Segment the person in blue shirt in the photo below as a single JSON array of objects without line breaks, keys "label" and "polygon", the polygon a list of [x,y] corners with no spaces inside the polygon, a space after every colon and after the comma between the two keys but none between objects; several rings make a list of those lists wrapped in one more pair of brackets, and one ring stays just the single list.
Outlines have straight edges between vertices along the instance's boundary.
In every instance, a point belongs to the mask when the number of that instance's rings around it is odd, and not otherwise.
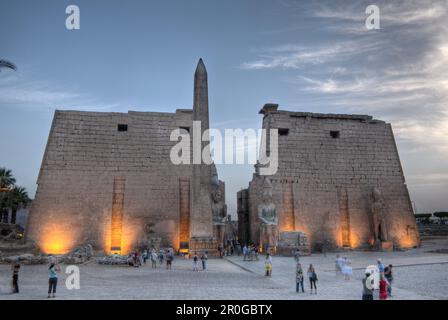
[{"label": "person in blue shirt", "polygon": [[55,298],[56,289],[57,285],[57,281],[58,279],[57,274],[60,270],[59,265],[58,267],[55,263],[51,263],[49,269],[49,281],[48,298],[50,298],[52,293],[52,297]]},{"label": "person in blue shirt", "polygon": [[378,259],[377,262],[377,266],[380,273],[380,274],[384,273],[385,266],[384,265],[381,261],[381,259]]}]

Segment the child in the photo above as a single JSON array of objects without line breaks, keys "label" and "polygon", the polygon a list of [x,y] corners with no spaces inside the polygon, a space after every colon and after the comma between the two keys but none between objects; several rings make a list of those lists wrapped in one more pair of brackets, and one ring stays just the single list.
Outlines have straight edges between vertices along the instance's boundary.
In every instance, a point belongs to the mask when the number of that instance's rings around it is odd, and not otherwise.
[{"label": "child", "polygon": [[271,276],[272,274],[272,259],[269,253],[266,256],[265,265],[265,269],[266,271],[265,275],[267,276]]}]

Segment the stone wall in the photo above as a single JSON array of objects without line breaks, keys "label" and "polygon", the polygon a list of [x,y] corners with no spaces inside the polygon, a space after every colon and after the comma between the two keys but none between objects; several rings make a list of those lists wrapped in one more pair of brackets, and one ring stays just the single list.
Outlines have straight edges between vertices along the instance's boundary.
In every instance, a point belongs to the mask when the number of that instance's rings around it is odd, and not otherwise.
[{"label": "stone wall", "polygon": [[[279,167],[276,174],[269,177],[273,186],[273,195],[279,217],[279,231],[303,231],[307,236],[313,248],[318,251],[322,246],[364,248],[372,246],[375,240],[374,236],[372,216],[372,193],[374,186],[381,191],[385,206],[386,223],[390,240],[397,247],[411,247],[419,245],[419,239],[412,208],[391,126],[387,123],[373,119],[369,116],[359,115],[322,114],[280,111],[271,108],[264,109],[263,128],[274,128],[283,129],[279,135]],[[249,205],[244,215],[249,222],[250,239],[256,243],[259,238],[259,222],[257,211],[257,205],[261,200],[263,177],[255,174],[247,189]]]},{"label": "stone wall", "polygon": [[[35,200],[32,206],[28,224],[27,237],[36,241],[44,251],[50,252],[67,251],[81,243],[89,242],[107,251],[110,247],[112,210],[115,179],[125,179],[125,190],[123,202],[123,226],[122,230],[123,250],[126,251],[152,237],[160,237],[165,245],[177,248],[179,244],[179,231],[180,211],[188,216],[190,212],[185,212],[185,202],[180,206],[180,192],[189,190],[185,183],[191,181],[192,171],[191,165],[173,165],[169,157],[171,148],[176,142],[169,141],[171,131],[180,127],[192,127],[192,110],[179,110],[175,113],[135,112],[121,113],[107,113],[64,111],[56,111],[38,180],[38,187]],[[118,125],[127,125],[127,131],[119,131]],[[184,222],[183,232],[189,232]]]}]

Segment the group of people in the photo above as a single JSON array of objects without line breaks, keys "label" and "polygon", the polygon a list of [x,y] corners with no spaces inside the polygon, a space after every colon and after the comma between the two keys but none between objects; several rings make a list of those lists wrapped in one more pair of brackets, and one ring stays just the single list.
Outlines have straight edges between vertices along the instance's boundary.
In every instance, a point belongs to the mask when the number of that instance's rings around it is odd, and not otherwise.
[{"label": "group of people", "polygon": [[[313,289],[315,294],[317,294],[317,280],[318,282],[317,274],[313,265],[314,264],[310,264],[308,268],[307,273],[306,275],[309,281],[310,287],[310,293],[313,294]],[[296,268],[296,292],[299,293],[301,288],[302,293],[304,293],[305,292],[304,287],[304,272],[302,268],[302,266],[300,262],[298,262]]]},{"label": "group of people", "polygon": [[202,271],[206,271],[207,269],[207,262],[208,258],[207,251],[205,251],[201,253],[200,258],[196,252],[193,256],[193,271],[199,271],[199,260],[201,260],[202,270]]},{"label": "group of people", "polygon": [[238,256],[241,254],[241,245],[238,240],[234,239],[228,239],[224,242],[222,246],[221,244],[218,246],[218,250],[220,258],[222,258],[225,256],[232,256],[236,252]]},{"label": "group of people", "polygon": [[243,260],[246,261],[258,261],[259,259],[259,254],[258,247],[252,244],[248,245],[244,245],[243,250],[242,248],[243,254]]},{"label": "group of people", "polygon": [[[48,272],[49,285],[48,290],[48,298],[56,298],[56,291],[58,280],[58,273],[61,270],[59,266],[56,262],[51,261],[49,265]],[[19,294],[19,273],[21,265],[19,260],[15,260],[11,265],[12,275],[12,280],[11,284],[12,290],[12,294]]]},{"label": "group of people", "polygon": [[336,275],[342,274],[343,275],[345,280],[350,280],[350,278],[353,272],[353,270],[351,266],[351,262],[346,256],[342,257],[341,258],[339,254],[336,257],[335,263],[336,271]]},{"label": "group of people", "polygon": [[[392,263],[386,266],[382,263],[381,259],[377,259],[377,270],[376,270],[379,274],[379,296],[380,300],[385,300],[390,297],[392,297],[393,267]],[[374,279],[371,279],[372,272],[366,271],[365,276],[362,280],[363,286],[362,300],[373,300],[373,294],[374,290],[373,283]]]},{"label": "group of people", "polygon": [[146,261],[149,259],[151,262],[151,267],[154,268],[161,267],[166,260],[166,269],[171,269],[172,265],[172,261],[174,260],[174,255],[171,249],[165,250],[160,249],[157,253],[157,250],[153,247],[152,249],[148,249],[142,252],[141,259],[138,251],[135,251],[133,255],[133,265],[137,267],[141,265],[142,263],[146,265]]}]

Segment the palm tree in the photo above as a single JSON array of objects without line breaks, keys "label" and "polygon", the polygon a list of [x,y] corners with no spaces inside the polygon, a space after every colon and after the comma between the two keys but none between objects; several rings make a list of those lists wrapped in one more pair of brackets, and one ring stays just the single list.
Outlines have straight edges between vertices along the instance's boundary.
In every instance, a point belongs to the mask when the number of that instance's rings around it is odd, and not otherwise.
[{"label": "palm tree", "polygon": [[13,70],[16,71],[17,69],[16,65],[11,62],[6,60],[1,60],[0,58],[0,71],[3,68],[8,68]]},{"label": "palm tree", "polygon": [[4,189],[7,189],[13,185],[14,185],[16,181],[12,174],[12,171],[3,167],[1,168],[0,169],[0,191],[8,191]]},{"label": "palm tree", "polygon": [[11,225],[16,223],[16,219],[17,211],[21,209],[21,208],[25,208],[30,202],[30,198],[28,196],[26,189],[22,187],[14,186],[7,194],[7,202],[6,200],[7,205],[11,210],[11,217],[10,221]]}]

